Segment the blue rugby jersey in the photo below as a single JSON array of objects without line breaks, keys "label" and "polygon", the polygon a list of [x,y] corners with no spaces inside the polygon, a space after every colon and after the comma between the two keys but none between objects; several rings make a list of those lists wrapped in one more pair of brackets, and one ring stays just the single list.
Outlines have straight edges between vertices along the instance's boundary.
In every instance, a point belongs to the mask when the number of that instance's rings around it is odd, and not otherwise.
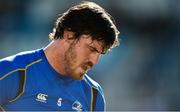
[{"label": "blue rugby jersey", "polygon": [[[50,111],[64,111],[62,110],[71,111],[91,111],[92,105],[92,88],[96,88],[98,90],[96,102],[95,107],[95,111],[105,111],[105,101],[102,89],[98,83],[92,80],[89,76],[85,75],[83,80],[74,80],[70,78],[57,73],[51,66],[48,62],[44,53],[43,49],[39,49],[39,50],[24,52],[0,60],[0,106],[5,110],[9,111],[13,110],[20,111],[18,110],[31,111],[45,111],[43,110]],[[18,91],[19,85],[19,70],[24,70],[25,79],[24,82],[23,91],[16,97]]]}]

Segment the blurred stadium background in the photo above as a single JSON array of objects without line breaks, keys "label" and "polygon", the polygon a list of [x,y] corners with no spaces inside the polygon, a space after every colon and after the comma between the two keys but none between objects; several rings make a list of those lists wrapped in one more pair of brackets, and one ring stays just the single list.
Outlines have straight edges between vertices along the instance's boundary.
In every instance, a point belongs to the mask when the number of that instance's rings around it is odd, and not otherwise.
[{"label": "blurred stadium background", "polygon": [[[180,85],[180,57],[180,32],[180,0],[104,0],[92,0],[104,7],[115,19],[120,32],[121,44],[118,48],[113,49],[112,52],[102,57],[101,61],[95,67],[89,74],[102,85],[107,103],[107,110],[112,111],[137,110],[180,110],[180,89],[178,89]],[[48,36],[52,29],[57,16],[65,11],[71,6],[80,1],[81,0],[0,0],[0,58],[2,58],[22,51],[40,48],[46,46],[49,42]]]}]

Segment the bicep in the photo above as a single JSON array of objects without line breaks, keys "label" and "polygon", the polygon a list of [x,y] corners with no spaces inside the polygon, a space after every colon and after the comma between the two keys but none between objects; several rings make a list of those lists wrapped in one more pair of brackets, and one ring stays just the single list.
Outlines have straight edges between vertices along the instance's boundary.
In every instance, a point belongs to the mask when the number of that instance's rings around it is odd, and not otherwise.
[{"label": "bicep", "polygon": [[7,74],[9,73],[2,75],[1,73],[0,78],[0,105],[4,105],[14,98],[16,96],[18,88],[19,81],[19,77],[17,72],[13,72],[15,73]]}]

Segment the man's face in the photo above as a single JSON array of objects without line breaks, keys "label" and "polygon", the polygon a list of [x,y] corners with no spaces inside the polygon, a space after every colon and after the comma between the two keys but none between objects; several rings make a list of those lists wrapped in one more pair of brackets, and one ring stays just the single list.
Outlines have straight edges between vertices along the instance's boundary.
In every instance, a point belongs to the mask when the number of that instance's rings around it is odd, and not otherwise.
[{"label": "man's face", "polygon": [[93,65],[97,63],[101,55],[102,49],[102,43],[96,40],[92,40],[90,35],[81,35],[79,40],[75,40],[71,43],[69,47],[65,52],[64,60],[65,62],[65,71],[68,75],[74,79],[75,79],[79,80],[83,78],[84,74],[93,67]]}]

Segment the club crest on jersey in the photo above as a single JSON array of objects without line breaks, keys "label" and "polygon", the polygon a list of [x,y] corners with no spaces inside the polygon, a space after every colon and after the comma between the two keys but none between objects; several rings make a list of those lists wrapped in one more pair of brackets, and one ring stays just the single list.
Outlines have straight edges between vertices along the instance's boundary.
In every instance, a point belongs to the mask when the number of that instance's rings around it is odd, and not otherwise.
[{"label": "club crest on jersey", "polygon": [[48,95],[41,93],[39,93],[36,98],[36,102],[37,101],[41,102],[46,103]]},{"label": "club crest on jersey", "polygon": [[73,109],[77,111],[82,111],[82,106],[80,102],[76,100],[72,105],[72,109]]}]

